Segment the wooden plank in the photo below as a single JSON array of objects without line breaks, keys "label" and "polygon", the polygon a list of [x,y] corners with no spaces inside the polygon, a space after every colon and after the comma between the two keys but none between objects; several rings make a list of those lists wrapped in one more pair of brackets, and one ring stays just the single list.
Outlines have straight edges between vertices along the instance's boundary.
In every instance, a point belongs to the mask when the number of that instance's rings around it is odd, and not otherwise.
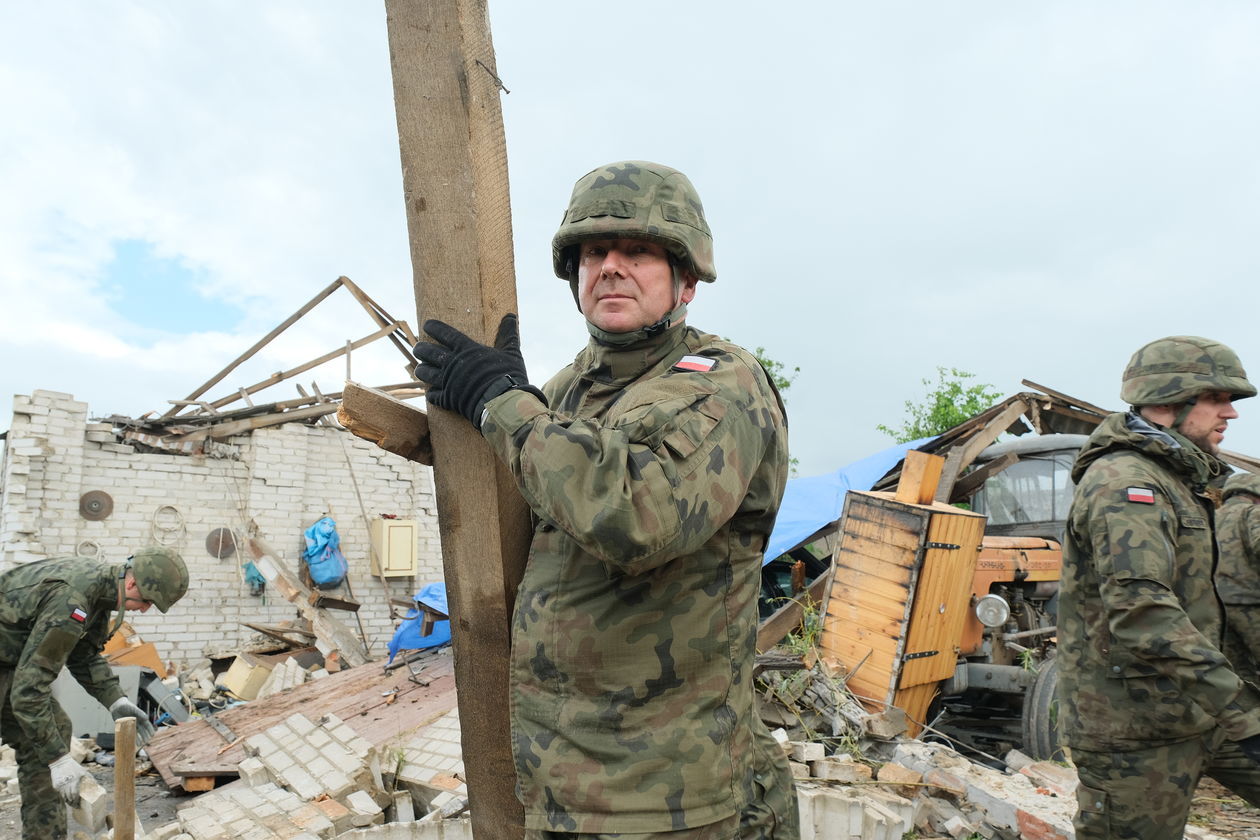
[{"label": "wooden plank", "polygon": [[[953,674],[957,658],[955,651],[970,604],[971,587],[985,520],[983,516],[952,508],[952,514],[943,511],[933,514],[926,537],[928,544],[959,545],[957,549],[929,547],[924,553],[909,624],[899,685],[903,688],[944,679]],[[931,652],[935,655],[913,658],[915,654]]]},{"label": "wooden plank", "polygon": [[412,331],[406,321],[396,319],[349,278],[343,276],[341,279],[346,288],[369,314],[381,327],[389,323],[397,322],[402,334],[401,338],[394,334],[389,335],[390,340],[399,348],[405,359],[408,370],[412,369],[417,361],[411,353],[411,349],[417,341],[417,337]]},{"label": "wooden plank", "polygon": [[311,624],[316,640],[316,646],[326,657],[335,652],[349,666],[362,665],[368,661],[370,654],[365,645],[349,628],[323,610],[311,605],[309,601],[311,591],[299,582],[296,575],[286,568],[283,559],[260,537],[250,537],[247,544],[254,561],[255,566],[274,590],[297,607],[299,614]]},{"label": "wooden plank", "polygon": [[[506,154],[497,70],[485,0],[385,0],[418,323],[437,317],[483,342],[491,342],[503,314],[517,311]],[[456,661],[464,754],[474,833],[477,840],[515,840],[523,836],[523,810],[515,795],[515,772],[509,723],[508,667],[511,611],[531,537],[529,512],[509,471],[498,461],[475,428],[461,417],[435,410],[428,417],[434,446],[434,479]]]},{"label": "wooden plank", "polygon": [[928,709],[940,686],[933,683],[929,683],[898,690],[892,704],[905,711],[908,725],[907,734],[911,737],[916,737],[924,724],[929,722],[925,720]]},{"label": "wooden plank", "polygon": [[137,826],[135,819],[135,761],[137,720],[133,717],[126,717],[115,722],[115,731],[114,810],[113,837],[117,840],[134,840]]},{"label": "wooden plank", "polygon": [[1026,379],[1023,379],[1021,384],[1063,401],[1073,406],[1098,414],[1100,419],[1115,412],[1076,398]]},{"label": "wooden plank", "polygon": [[1018,461],[1018,456],[1013,453],[1008,453],[989,462],[967,474],[956,482],[950,498],[950,503],[965,501],[975,494],[988,479],[1004,470]]},{"label": "wooden plank", "polygon": [[1029,409],[1027,404],[1021,400],[1012,400],[1008,405],[968,439],[949,452],[935,499],[945,502],[950,498],[954,484],[963,469],[970,465],[981,452],[992,443]]},{"label": "wooden plank", "polygon": [[827,570],[811,583],[803,594],[794,598],[760,623],[757,634],[756,651],[762,653],[768,651],[799,626],[803,617],[805,604],[821,604],[830,583],[831,570]]},{"label": "wooden plank", "polygon": [[321,417],[336,412],[339,406],[335,404],[319,404],[283,412],[245,419],[219,423],[194,430],[179,437],[184,441],[191,441],[207,439],[223,439],[265,427]]},{"label": "wooden plank", "polygon": [[212,406],[218,408],[236,401],[240,396],[252,394],[337,358],[347,354],[352,350],[367,345],[400,328],[398,324],[391,324],[353,342],[349,342],[344,346],[286,371],[275,373],[263,380],[241,389],[239,395],[231,395],[212,402]]},{"label": "wooden plank", "polygon": [[379,390],[347,382],[337,420],[352,433],[404,458],[431,466],[434,462],[428,417],[424,411]]},{"label": "wooden plank", "polygon": [[[904,617],[905,601],[904,592],[899,592],[896,597],[891,598],[868,590],[861,593],[861,599],[860,610],[879,616],[895,620]],[[846,598],[841,597],[834,600],[827,614],[827,619],[852,620],[852,613],[847,610],[860,609],[855,600],[851,606],[845,606]]]},{"label": "wooden plank", "polygon": [[897,501],[912,504],[926,504],[931,502],[935,496],[945,461],[943,457],[919,451],[908,451],[905,457],[894,496]]},{"label": "wooden plank", "polygon": [[905,626],[909,618],[917,570],[916,561],[928,524],[930,508],[898,502],[886,494],[854,492],[847,494],[833,564],[835,571],[828,595],[828,612],[820,641],[823,650],[843,663],[853,673],[847,685],[857,693],[890,703],[896,690],[898,669],[904,647]]},{"label": "wooden plank", "polygon": [[[257,342],[208,381],[194,391],[182,401],[177,401],[175,405],[162,416],[166,418],[176,414],[184,405],[192,402],[228,375],[231,371],[250,358],[258,351],[335,291],[341,284],[340,278],[317,294],[297,311]],[[213,407],[207,406],[211,412],[215,411]]]},{"label": "wooden plank", "polygon": [[[340,718],[373,746],[394,742],[453,709],[456,704],[452,656],[436,653],[423,659],[429,685],[422,686],[409,680],[406,669],[386,672],[384,660],[338,672],[273,695],[221,711],[216,715],[239,737],[232,745],[225,745],[221,736],[202,719],[159,730],[146,749],[155,768],[169,787],[186,789],[187,778],[209,778],[212,784],[216,776],[234,775],[236,766],[245,758],[243,740],[280,722],[297,712],[313,720],[330,713]],[[394,692],[395,701],[387,702],[385,692]],[[175,766],[188,775],[174,773]]]}]

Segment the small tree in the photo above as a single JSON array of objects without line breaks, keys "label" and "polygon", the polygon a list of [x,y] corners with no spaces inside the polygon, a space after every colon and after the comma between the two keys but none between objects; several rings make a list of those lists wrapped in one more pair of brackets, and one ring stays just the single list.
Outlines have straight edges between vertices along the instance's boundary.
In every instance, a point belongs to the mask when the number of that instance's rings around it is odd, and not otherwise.
[{"label": "small tree", "polygon": [[905,403],[905,421],[896,429],[880,423],[876,428],[900,443],[937,435],[983,411],[997,402],[1002,395],[990,385],[978,383],[970,384],[966,380],[975,379],[975,374],[954,368],[938,367],[936,384],[926,378],[921,381],[928,389],[924,399],[918,403],[908,399]]}]

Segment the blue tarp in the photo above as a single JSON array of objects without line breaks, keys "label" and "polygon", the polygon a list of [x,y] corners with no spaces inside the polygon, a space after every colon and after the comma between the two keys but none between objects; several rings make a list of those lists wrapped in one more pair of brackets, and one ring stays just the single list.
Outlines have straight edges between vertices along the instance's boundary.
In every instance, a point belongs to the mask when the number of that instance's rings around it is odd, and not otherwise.
[{"label": "blue tarp", "polygon": [[840,518],[846,493],[850,490],[867,490],[905,457],[905,453],[935,439],[930,437],[891,447],[827,474],[788,480],[774,529],[770,537],[763,560],[763,565],[792,549],[824,526]]},{"label": "blue tarp", "polygon": [[347,563],[339,547],[339,536],[335,528],[335,521],[329,517],[323,517],[304,531],[305,545],[304,557],[309,569],[311,578],[317,588],[326,589],[338,587],[347,575]]},{"label": "blue tarp", "polygon": [[[431,633],[427,636],[420,635],[423,623],[421,611],[412,608],[397,629],[388,646],[391,661],[399,650],[411,650],[429,648],[450,642],[451,638],[450,624],[449,620],[435,621]],[[446,588],[444,583],[429,583],[417,592],[413,599],[442,613],[448,615]]]}]

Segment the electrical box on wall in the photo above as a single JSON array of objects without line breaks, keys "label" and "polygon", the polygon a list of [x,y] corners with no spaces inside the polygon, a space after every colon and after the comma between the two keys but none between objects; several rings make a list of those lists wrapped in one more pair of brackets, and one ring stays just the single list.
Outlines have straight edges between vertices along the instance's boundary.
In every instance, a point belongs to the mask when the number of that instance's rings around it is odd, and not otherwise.
[{"label": "electrical box on wall", "polygon": [[371,559],[371,574],[387,577],[415,576],[417,568],[416,546],[417,542],[417,522],[413,520],[377,518],[371,522],[371,540],[373,549]]}]

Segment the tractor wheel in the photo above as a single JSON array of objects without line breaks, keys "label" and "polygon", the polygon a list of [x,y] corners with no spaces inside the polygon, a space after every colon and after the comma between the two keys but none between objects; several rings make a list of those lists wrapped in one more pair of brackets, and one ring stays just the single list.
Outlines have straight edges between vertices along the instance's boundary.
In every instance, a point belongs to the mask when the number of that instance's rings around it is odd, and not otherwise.
[{"label": "tractor wheel", "polygon": [[1063,760],[1064,756],[1060,744],[1060,728],[1058,722],[1058,673],[1057,658],[1051,656],[1042,663],[1035,681],[1024,697],[1022,716],[1022,728],[1024,751],[1035,760]]}]

